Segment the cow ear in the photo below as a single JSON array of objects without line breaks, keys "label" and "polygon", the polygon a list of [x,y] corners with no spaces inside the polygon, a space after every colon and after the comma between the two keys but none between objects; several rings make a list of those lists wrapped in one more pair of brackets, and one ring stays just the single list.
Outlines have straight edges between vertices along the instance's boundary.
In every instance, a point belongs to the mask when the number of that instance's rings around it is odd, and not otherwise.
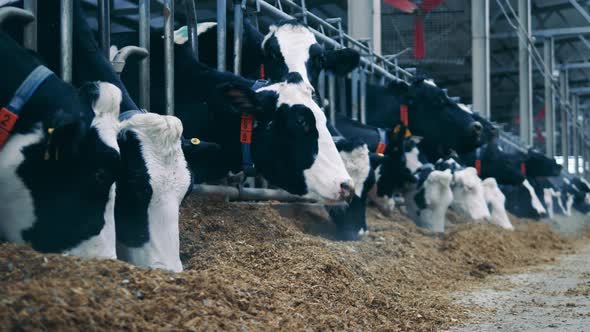
[{"label": "cow ear", "polygon": [[352,49],[347,48],[339,50],[329,50],[325,52],[325,56],[324,69],[333,73],[337,75],[345,75],[347,74],[359,66],[360,60],[360,54],[356,51]]},{"label": "cow ear", "polygon": [[182,149],[184,153],[186,161],[190,164],[193,162],[202,162],[214,159],[217,154],[221,152],[221,147],[219,144],[208,142],[202,141],[197,138],[186,139],[182,138]]},{"label": "cow ear", "polygon": [[247,87],[230,83],[218,86],[217,89],[220,95],[220,99],[222,103],[231,106],[234,111],[241,113],[246,113],[255,115],[264,113],[270,109],[275,109],[271,106],[276,106],[276,97],[273,105],[265,93],[258,93]]},{"label": "cow ear", "polygon": [[371,167],[373,169],[375,169],[382,164],[386,157],[384,155],[371,152],[369,155]]},{"label": "cow ear", "polygon": [[48,133],[51,137],[49,140],[50,144],[47,148],[45,158],[60,160],[74,160],[78,155],[86,134],[87,134],[87,125],[84,121],[74,120],[61,125],[47,129]]}]

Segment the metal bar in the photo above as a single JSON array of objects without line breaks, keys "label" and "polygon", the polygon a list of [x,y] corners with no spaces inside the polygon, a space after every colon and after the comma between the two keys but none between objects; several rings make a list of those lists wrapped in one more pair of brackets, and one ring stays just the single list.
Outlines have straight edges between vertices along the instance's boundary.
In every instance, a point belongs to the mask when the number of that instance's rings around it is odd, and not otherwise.
[{"label": "metal bar", "polygon": [[234,0],[234,67],[233,69],[235,74],[238,75],[241,73],[242,61],[243,24],[243,15],[242,0]]},{"label": "metal bar", "polygon": [[[411,73],[402,68],[397,67],[403,77],[397,77],[393,75],[386,69],[380,66],[364,57],[361,57],[361,62],[365,65],[374,70],[380,75],[390,80],[403,79],[407,80],[413,76]],[[283,12],[277,8],[263,0],[256,0],[260,7],[262,9],[279,18],[288,20],[295,19],[294,17]],[[341,48],[340,43],[316,30],[310,27],[310,29],[319,40],[319,41],[337,49]],[[328,28],[334,32],[339,32],[339,30],[329,23],[310,12],[308,12],[308,17]],[[369,53],[368,47],[362,43],[354,39],[346,34],[342,34],[342,37],[352,44]],[[374,57],[379,61],[393,68],[396,68],[395,64],[379,55],[375,54]],[[299,7],[296,4],[289,0],[281,0],[281,3],[285,3],[295,8]]]},{"label": "metal bar", "polygon": [[336,113],[336,84],[335,75],[332,73],[327,73],[328,77],[329,100],[330,114],[330,121],[334,126],[336,123],[336,119],[335,121]]},{"label": "metal bar", "polygon": [[227,27],[226,6],[226,0],[217,0],[217,69],[220,71],[225,71],[226,65],[226,31]]},{"label": "metal bar", "polygon": [[578,107],[579,99],[577,95],[574,94],[571,96],[572,100],[572,113],[573,117],[572,122],[572,139],[574,162],[574,174],[579,175],[579,140],[578,133],[579,135],[578,126]]},{"label": "metal bar", "polygon": [[24,47],[32,50],[37,52],[37,31],[38,27],[37,22],[37,0],[24,0],[23,7],[26,10],[30,11],[35,17],[35,19],[25,26],[24,31]]},{"label": "metal bar", "polygon": [[531,25],[531,13],[530,0],[518,0],[518,15],[520,21],[524,27],[525,31],[518,31],[523,35],[519,39],[519,102],[520,124],[520,139],[527,145],[533,144],[532,137],[533,130],[532,111],[532,77],[530,49],[528,41],[530,37]]},{"label": "metal bar", "polygon": [[[141,108],[150,111],[150,58],[149,56],[141,60],[139,67],[139,103]],[[150,52],[150,0],[139,0],[139,46]]]},{"label": "metal bar", "polygon": [[489,0],[472,1],[471,23],[472,21],[472,73],[473,77],[472,81],[473,107],[474,111],[478,112],[486,118],[491,118],[490,99],[490,57],[489,34]]},{"label": "metal bar", "polygon": [[347,101],[346,77],[337,77],[338,87],[339,91],[337,95],[339,100],[338,106],[340,115],[348,116]]},{"label": "metal bar", "polygon": [[572,5],[584,18],[589,24],[590,22],[590,14],[575,0],[569,0],[569,1]]},{"label": "metal bar", "polygon": [[564,162],[563,167],[568,174],[569,172],[569,160],[568,127],[568,120],[567,105],[569,92],[568,91],[568,71],[567,70],[560,72],[560,93],[561,97],[560,102],[561,128],[561,153],[563,157]]},{"label": "metal bar", "polygon": [[355,121],[358,121],[359,117],[359,84],[358,69],[354,69],[351,73],[351,111],[350,118]]},{"label": "metal bar", "polygon": [[553,39],[551,38],[544,41],[544,52],[545,72],[548,73],[545,77],[544,87],[545,93],[545,119],[546,141],[546,155],[551,158],[555,156],[555,109],[552,82],[552,75],[554,68],[554,46]]},{"label": "metal bar", "polygon": [[197,12],[195,2],[195,0],[184,0],[187,27],[188,31],[188,35],[191,47],[195,57],[198,61],[199,57],[198,36],[198,25]]},{"label": "metal bar", "polygon": [[110,60],[110,12],[110,0],[98,0],[98,20],[99,40],[99,44],[105,57]]},{"label": "metal bar", "polygon": [[62,79],[67,82],[72,82],[72,65],[73,43],[73,0],[61,0],[60,15],[61,28],[60,32],[61,42],[60,40],[61,57],[60,61],[61,75]]},{"label": "metal bar", "polygon": [[326,90],[326,73],[323,69],[319,74],[318,79],[318,92],[320,101],[319,106],[325,111],[324,106],[325,108]]},{"label": "metal bar", "polygon": [[204,185],[201,184],[193,186],[193,193],[199,195],[206,195],[221,196],[226,197],[231,200],[273,200],[283,202],[315,202],[315,200],[304,197],[291,194],[283,190],[277,189],[242,188],[239,189],[234,187],[226,186]]},{"label": "metal bar", "polygon": [[165,87],[166,109],[166,115],[174,115],[174,0],[164,0],[163,16],[164,16],[164,44],[165,74]]},{"label": "metal bar", "polygon": [[360,75],[360,121],[362,124],[366,124],[366,101],[367,81],[366,72],[363,70],[361,70]]},{"label": "metal bar", "polygon": [[590,87],[584,87],[580,88],[574,88],[570,89],[570,93],[580,95],[585,95],[590,94]]},{"label": "metal bar", "polygon": [[558,67],[561,69],[590,69],[590,62],[581,62],[579,63],[569,63],[563,64]]},{"label": "metal bar", "polygon": [[[540,38],[545,38],[554,37],[558,38],[560,37],[575,36],[585,34],[585,35],[590,34],[590,27],[571,27],[567,28],[560,28],[540,30],[536,30],[531,34],[535,37]],[[496,39],[517,38],[518,36],[516,32],[508,32],[504,33],[499,33],[491,34],[489,38]]]}]

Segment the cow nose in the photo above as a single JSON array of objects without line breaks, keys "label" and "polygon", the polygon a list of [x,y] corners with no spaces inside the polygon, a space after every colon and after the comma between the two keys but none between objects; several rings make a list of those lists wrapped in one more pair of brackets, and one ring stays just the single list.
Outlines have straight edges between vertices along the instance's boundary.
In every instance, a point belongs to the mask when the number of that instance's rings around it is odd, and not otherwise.
[{"label": "cow nose", "polygon": [[349,182],[344,182],[340,184],[341,189],[340,194],[342,199],[349,201],[351,200],[354,194],[354,190],[352,184]]},{"label": "cow nose", "polygon": [[471,129],[473,133],[479,136],[480,135],[481,135],[483,128],[482,124],[479,122],[477,121],[472,124],[471,125]]}]

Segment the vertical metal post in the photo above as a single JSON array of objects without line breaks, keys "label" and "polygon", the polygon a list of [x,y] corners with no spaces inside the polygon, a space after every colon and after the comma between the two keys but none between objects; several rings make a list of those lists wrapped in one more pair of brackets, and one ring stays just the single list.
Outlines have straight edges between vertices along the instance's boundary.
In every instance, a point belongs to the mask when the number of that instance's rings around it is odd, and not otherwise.
[{"label": "vertical metal post", "polygon": [[561,113],[560,121],[561,119],[561,153],[564,161],[563,166],[567,173],[569,173],[569,150],[568,127],[568,115],[567,111],[569,94],[568,84],[569,84],[568,72],[569,71],[565,70],[560,73],[560,92],[561,98],[560,102],[561,110],[560,115]]},{"label": "vertical metal post", "polygon": [[361,69],[360,72],[360,121],[362,124],[366,124],[366,96],[367,80],[366,73],[364,69]]},{"label": "vertical metal post", "polygon": [[226,24],[227,20],[226,13],[226,0],[217,0],[217,69],[220,71],[225,71],[226,65]]},{"label": "vertical metal post", "polygon": [[243,23],[243,15],[242,0],[234,0],[234,67],[233,69],[235,74],[239,75],[241,72],[242,59]]},{"label": "vertical metal post", "polygon": [[[150,111],[150,55],[140,61],[139,72],[139,107],[146,110]],[[150,0],[139,0],[139,46],[150,52]]]},{"label": "vertical metal post", "polygon": [[359,88],[358,69],[354,69],[351,73],[351,81],[350,79],[351,85],[351,119],[355,121],[358,121],[359,117],[359,98],[358,94]]},{"label": "vertical metal post", "polygon": [[489,0],[471,1],[472,43],[472,77],[473,109],[489,119],[491,117],[490,110],[490,57],[489,34]]},{"label": "vertical metal post", "polygon": [[35,16],[35,20],[26,25],[24,29],[24,47],[32,50],[37,52],[37,0],[24,0],[23,7],[24,9],[29,11]]},{"label": "vertical metal post", "polygon": [[528,40],[531,36],[531,13],[530,0],[518,0],[518,13],[519,19],[527,32],[519,31],[519,83],[520,137],[523,142],[528,145],[532,145],[533,122],[532,121],[532,76],[530,50]]},{"label": "vertical metal post", "polygon": [[72,57],[73,51],[72,47],[73,37],[73,0],[61,0],[60,14],[61,26],[60,34],[61,38],[60,44],[61,52],[60,66],[61,70],[61,76],[64,81],[68,82],[72,82]]},{"label": "vertical metal post", "polygon": [[579,150],[579,138],[578,133],[579,135],[578,124],[578,104],[579,99],[577,95],[573,94],[571,97],[572,109],[572,143],[573,147],[574,167],[575,167],[574,174],[579,175],[579,159],[580,155]]},{"label": "vertical metal post", "polygon": [[198,36],[197,28],[198,28],[197,12],[196,9],[195,0],[185,0],[184,3],[188,34],[190,44],[196,59],[199,59]]},{"label": "vertical metal post", "polygon": [[[382,28],[381,9],[382,3],[381,5],[382,0],[373,0],[372,15],[372,20],[373,24],[372,28],[372,32],[373,50],[375,53],[380,55],[382,52]],[[489,0],[484,0],[487,1]]]},{"label": "vertical metal post", "polygon": [[546,73],[544,85],[545,93],[545,119],[546,141],[546,156],[550,158],[555,157],[555,107],[553,91],[552,87],[553,81],[552,77],[554,69],[554,42],[553,38],[547,38],[544,42],[544,53],[545,71]]},{"label": "vertical metal post", "polygon": [[328,78],[329,99],[330,115],[330,121],[334,126],[336,123],[335,117],[336,113],[336,83],[335,76],[333,73],[327,72]]},{"label": "vertical metal post", "polygon": [[321,70],[318,79],[318,92],[320,101],[319,105],[325,112],[324,105],[325,107],[326,91],[326,72],[323,70]]},{"label": "vertical metal post", "polygon": [[164,3],[163,13],[164,19],[164,32],[165,52],[164,56],[165,62],[165,87],[166,109],[166,115],[174,115],[174,0],[165,0]]},{"label": "vertical metal post", "polygon": [[339,77],[337,78],[339,85],[339,91],[338,95],[339,99],[339,113],[345,116],[347,115],[347,100],[346,77]]},{"label": "vertical metal post", "polygon": [[105,57],[110,60],[109,58],[110,54],[110,17],[110,0],[98,0],[98,20],[99,40],[99,44]]}]

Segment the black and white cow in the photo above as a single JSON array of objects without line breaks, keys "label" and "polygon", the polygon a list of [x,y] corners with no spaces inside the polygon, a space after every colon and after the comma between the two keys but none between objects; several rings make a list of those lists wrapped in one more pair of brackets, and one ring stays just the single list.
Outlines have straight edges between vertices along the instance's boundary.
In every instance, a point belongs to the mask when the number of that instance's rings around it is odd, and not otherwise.
[{"label": "black and white cow", "polygon": [[475,168],[471,167],[463,167],[455,160],[450,158],[446,160],[439,160],[435,165],[436,170],[445,170],[449,169],[453,174],[453,179],[451,187],[453,192],[453,200],[450,207],[459,214],[464,216],[473,220],[481,220],[490,218],[490,212],[485,197],[482,181],[479,177]]},{"label": "black and white cow", "polygon": [[562,191],[567,211],[571,215],[573,209],[583,214],[590,214],[590,188],[587,181],[579,177],[573,177],[570,179],[564,176]]},{"label": "black and white cow", "polygon": [[354,190],[354,196],[348,204],[343,206],[328,207],[328,211],[333,222],[338,226],[339,230],[338,238],[342,240],[355,240],[369,232],[366,220],[366,208],[368,193],[375,184],[375,174],[372,168],[367,145],[364,141],[357,139],[338,138],[336,144],[347,171],[352,178],[355,185]]},{"label": "black and white cow", "polygon": [[[255,82],[229,73],[221,73],[196,61],[189,44],[175,44],[175,91],[176,113],[183,122],[185,137],[197,137],[223,146],[219,157],[208,161],[207,169],[199,169],[205,180],[225,177],[229,171],[237,172],[242,169],[242,146],[240,142],[240,124],[242,115],[247,114],[255,117],[251,143],[251,156],[257,171],[273,185],[299,195],[306,195],[327,203],[339,202],[351,197],[353,185],[326,126],[326,117],[313,99],[313,90],[298,73],[288,74],[285,81],[252,90]],[[156,109],[164,109],[164,90],[161,79],[164,75],[163,66],[162,39],[155,36],[152,40],[152,106]],[[137,74],[130,70],[122,75],[132,94],[137,92]],[[133,43],[131,39],[118,40],[124,43]]]},{"label": "black and white cow", "polygon": [[387,87],[368,85],[367,90],[367,123],[382,128],[389,128],[395,123],[401,121],[402,109],[406,108],[408,126],[413,135],[423,137],[420,147],[421,151],[426,155],[431,162],[447,157],[450,149],[460,153],[470,152],[481,144],[482,125],[450,99],[444,91],[429,80],[418,79],[409,85],[403,82],[393,82]]},{"label": "black and white cow", "polygon": [[183,271],[179,255],[179,207],[184,197],[189,193],[192,186],[191,175],[181,147],[182,124],[178,118],[150,113],[136,114],[121,123],[121,129],[118,135],[118,143],[121,150],[122,168],[121,175],[117,183],[115,214],[118,257],[137,266],[167,269],[176,272]]},{"label": "black and white cow", "polygon": [[[51,73],[24,103],[13,131],[0,151],[0,198],[3,203],[0,209],[0,237],[12,242],[31,244],[34,249],[45,252],[65,252],[84,257],[116,258],[114,226],[115,180],[118,174],[120,159],[117,141],[119,106],[121,98],[121,91],[109,83],[88,84],[78,91]],[[41,63],[29,52],[25,50],[4,33],[0,31],[0,64],[4,78],[0,82],[0,104],[6,106],[17,89]]]},{"label": "black and white cow", "polygon": [[436,170],[433,164],[427,163],[427,158],[420,150],[418,146],[419,140],[411,139],[405,141],[403,149],[405,157],[406,168],[417,178],[417,183],[412,183],[404,193],[406,209],[410,217],[415,221],[418,226],[437,232],[444,232],[445,227],[446,213],[453,200],[453,192],[451,188],[453,177],[451,170],[449,169],[442,171]]}]

